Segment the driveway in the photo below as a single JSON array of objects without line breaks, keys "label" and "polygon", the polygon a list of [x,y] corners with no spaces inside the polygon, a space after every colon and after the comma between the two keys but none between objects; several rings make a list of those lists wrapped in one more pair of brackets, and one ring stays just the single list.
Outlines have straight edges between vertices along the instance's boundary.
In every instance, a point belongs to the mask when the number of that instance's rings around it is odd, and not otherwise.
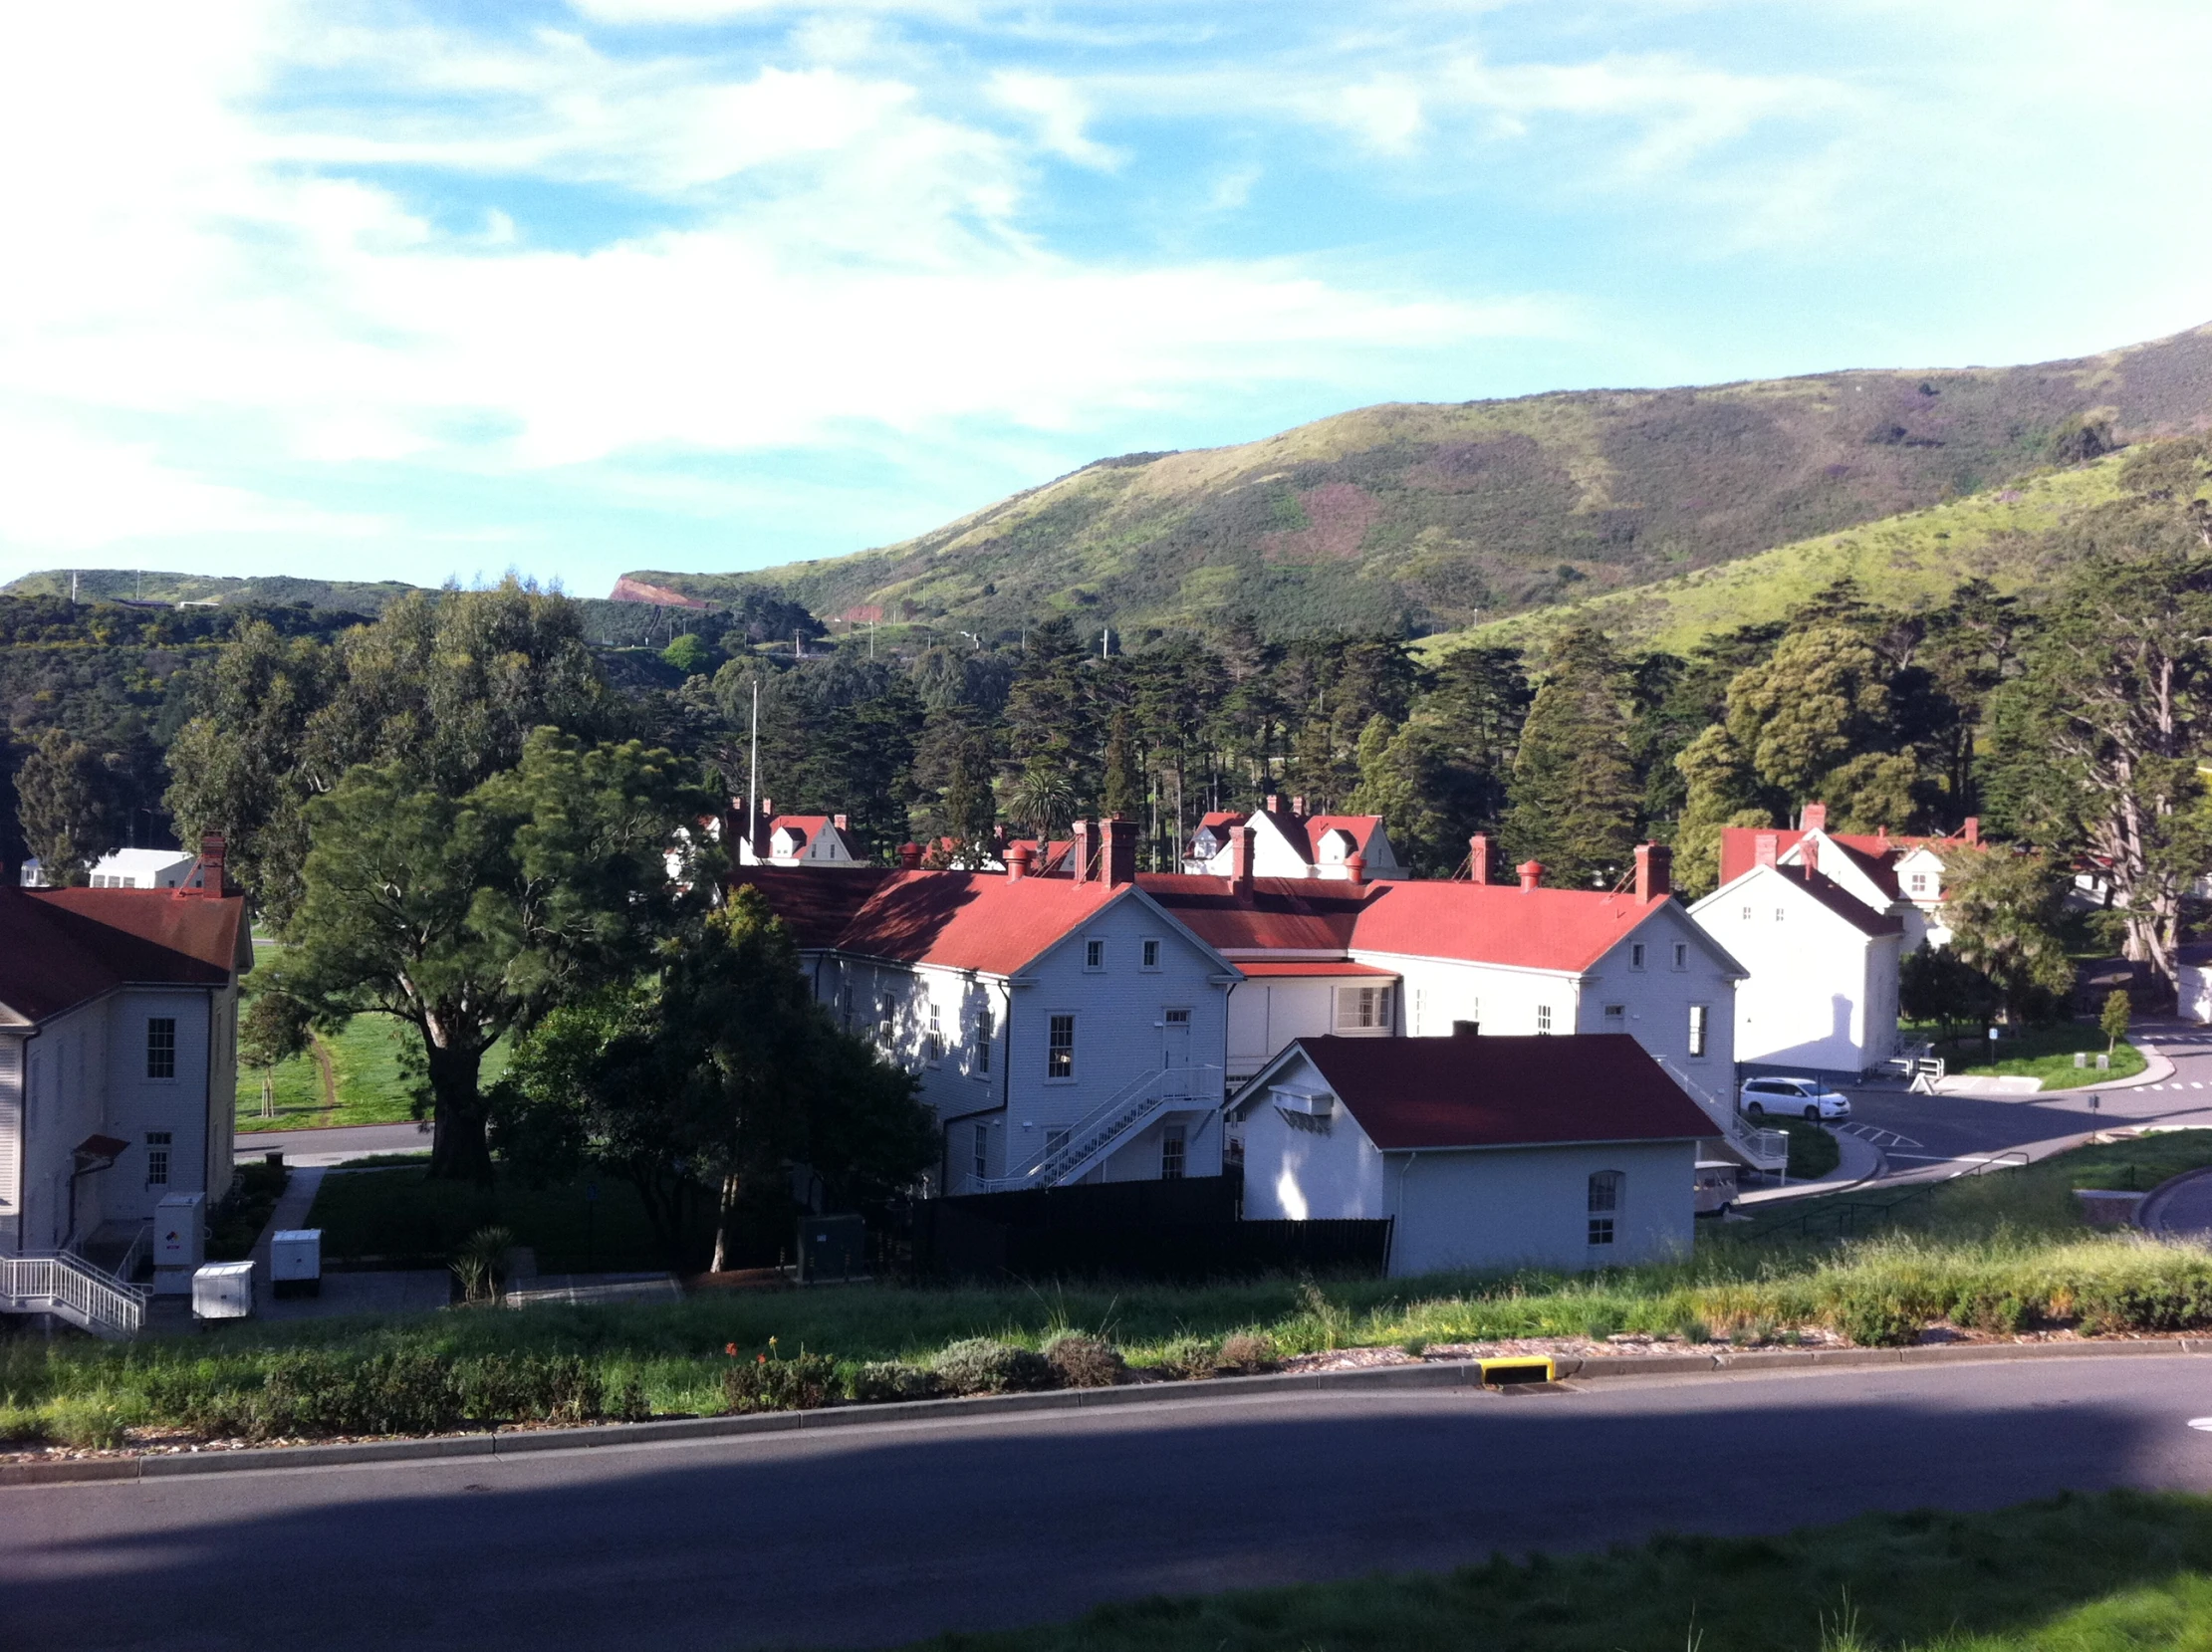
[{"label": "driveway", "polygon": [[1883,1509],[1998,1507],[2059,1492],[2124,1486],[2212,1491],[2212,1437],[2185,1425],[2212,1410],[2212,1358],[2174,1355],[1813,1370],[1802,1374],[1611,1380],[1585,1390],[1509,1395],[1457,1389],[1217,1399],[524,1455],[0,1490],[0,1612],[12,1644],[38,1648],[257,1649],[685,1649],[895,1644],[949,1629],[978,1630],[1060,1619],[1105,1601],[1455,1565],[1505,1550],[1586,1548],[1670,1531],[1752,1534]]},{"label": "driveway", "polygon": [[264,1132],[238,1133],[234,1143],[234,1158],[241,1163],[261,1158],[266,1152],[283,1149],[288,1164],[327,1167],[350,1159],[376,1154],[422,1152],[430,1147],[428,1125],[409,1123]]}]

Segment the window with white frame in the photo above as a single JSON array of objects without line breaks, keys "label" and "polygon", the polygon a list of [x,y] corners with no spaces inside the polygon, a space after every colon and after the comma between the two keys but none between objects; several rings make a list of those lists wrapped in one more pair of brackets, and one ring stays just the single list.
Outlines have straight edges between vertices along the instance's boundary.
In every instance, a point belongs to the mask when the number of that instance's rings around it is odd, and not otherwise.
[{"label": "window with white frame", "polygon": [[1921,872],[1916,872],[1910,875],[1910,890],[1915,895],[1922,895],[1927,892],[1929,880],[1928,874]]},{"label": "window with white frame", "polygon": [[1105,941],[1100,938],[1088,938],[1085,943],[1085,970],[1093,972],[1102,971],[1105,967]]},{"label": "window with white frame", "polygon": [[1602,1015],[1602,1030],[1607,1033],[1625,1033],[1625,1005],[1612,1004],[1603,1006]]},{"label": "window with white frame", "polygon": [[1780,923],[1785,921],[1786,913],[1784,908],[1778,907],[1774,909],[1774,922]]},{"label": "window with white frame", "polygon": [[1160,940],[1156,937],[1146,937],[1141,941],[1140,954],[1140,967],[1147,971],[1157,971],[1160,967]]},{"label": "window with white frame", "polygon": [[875,1038],[879,1048],[886,1054],[892,1053],[895,1043],[895,1026],[893,1006],[888,998],[878,998],[875,1009]]},{"label": "window with white frame", "polygon": [[1061,1013],[1050,1016],[1048,1027],[1048,1056],[1046,1076],[1048,1080],[1072,1080],[1075,1076],[1076,1042],[1076,1016],[1072,1013]]},{"label": "window with white frame", "polygon": [[1741,908],[1741,921],[1750,922],[1754,920],[1754,908],[1748,904]]},{"label": "window with white frame", "polygon": [[989,1125],[980,1122],[973,1129],[972,1156],[972,1172],[975,1179],[981,1181],[988,1177]]},{"label": "window with white frame", "polygon": [[1553,1015],[1551,1005],[1539,1005],[1536,1009],[1536,1031],[1539,1036],[1553,1033]]},{"label": "window with white frame", "polygon": [[145,1134],[146,1158],[146,1186],[165,1186],[169,1183],[172,1143],[172,1133],[168,1131],[150,1131]]},{"label": "window with white frame", "polygon": [[974,1029],[973,1069],[978,1075],[988,1075],[991,1070],[992,1047],[994,1036],[994,1013],[987,1007],[977,1010]]},{"label": "window with white frame", "polygon": [[1161,1140],[1161,1180],[1183,1180],[1185,1173],[1187,1141],[1185,1127],[1178,1124],[1163,1128]]},{"label": "window with white frame", "polygon": [[176,1077],[177,1024],[173,1017],[148,1018],[146,1023],[145,1077],[154,1080],[170,1080]]},{"label": "window with white frame", "polygon": [[1336,1027],[1339,1032],[1386,1030],[1391,1026],[1391,987],[1385,986],[1339,987],[1336,996]]},{"label": "window with white frame", "polygon": [[928,1006],[924,1050],[925,1059],[928,1064],[934,1066],[940,1064],[943,1049],[939,1006],[933,1000]]},{"label": "window with white frame", "polygon": [[1693,1058],[1704,1058],[1708,1052],[1709,1007],[1702,1004],[1694,1004],[1689,1007],[1687,1054]]},{"label": "window with white frame", "polygon": [[1631,943],[1630,954],[1630,968],[1634,970],[1641,970],[1645,968],[1646,962],[1646,947],[1643,942]]},{"label": "window with white frame", "polygon": [[1624,1177],[1622,1173],[1615,1171],[1601,1171],[1591,1175],[1588,1184],[1588,1243],[1592,1246],[1609,1246],[1615,1242],[1615,1222],[1620,1208]]}]

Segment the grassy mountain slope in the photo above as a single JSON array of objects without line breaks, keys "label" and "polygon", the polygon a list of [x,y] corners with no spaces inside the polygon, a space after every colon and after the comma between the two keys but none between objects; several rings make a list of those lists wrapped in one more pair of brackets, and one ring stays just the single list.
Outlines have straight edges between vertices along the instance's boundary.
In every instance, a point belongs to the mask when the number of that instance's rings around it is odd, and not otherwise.
[{"label": "grassy mountain slope", "polygon": [[2032,589],[2056,573],[2040,537],[2116,495],[2120,455],[2066,470],[2048,471],[2010,486],[1816,538],[1658,582],[1523,612],[1473,629],[1429,635],[1420,646],[1433,656],[1469,642],[1532,646],[1569,623],[1595,623],[1626,647],[1659,647],[1680,653],[1708,636],[1745,624],[1781,619],[1817,592],[1847,576],[1888,606],[1909,610],[1940,605],[1961,582],[1977,577],[2008,593]]},{"label": "grassy mountain slope", "polygon": [[2023,367],[1842,372],[1702,388],[1555,393],[1506,401],[1383,405],[1350,412],[1239,447],[1106,459],[895,547],[736,576],[638,572],[628,577],[708,598],[773,585],[825,616],[1003,628],[1055,607],[1129,630],[1201,622],[1249,609],[1269,631],[1405,621],[1432,630],[1638,586],[1974,494],[2085,453],[2084,428],[2121,440],[2212,425],[2212,327],[2094,356]]},{"label": "grassy mountain slope", "polygon": [[228,604],[308,605],[317,608],[374,614],[414,587],[397,582],[366,583],[316,580],[282,576],[246,578],[107,570],[59,571],[28,574],[0,588],[0,594],[70,596],[74,577],[80,600],[212,601]]}]

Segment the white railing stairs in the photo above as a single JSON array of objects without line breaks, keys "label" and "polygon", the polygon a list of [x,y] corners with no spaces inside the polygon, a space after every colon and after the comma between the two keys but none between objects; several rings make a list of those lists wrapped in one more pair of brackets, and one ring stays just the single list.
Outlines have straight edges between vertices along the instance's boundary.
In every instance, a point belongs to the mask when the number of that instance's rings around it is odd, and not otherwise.
[{"label": "white railing stairs", "polygon": [[132,1338],[142,1329],[150,1292],[109,1274],[71,1251],[0,1256],[0,1311],[25,1313],[48,1312],[110,1341]]},{"label": "white railing stairs", "polygon": [[1787,1165],[1790,1139],[1785,1131],[1750,1126],[1727,1102],[1719,1098],[1663,1056],[1654,1058],[1715,1124],[1727,1147],[1754,1168],[1778,1175]]},{"label": "white railing stairs", "polygon": [[1196,1106],[1217,1107],[1222,1095],[1219,1066],[1164,1067],[1143,1073],[1068,1129],[1065,1140],[1058,1140],[1059,1130],[1048,1133],[1047,1144],[1025,1168],[1000,1178],[968,1178],[964,1192],[991,1193],[1061,1186],[1079,1179],[1160,1114]]}]

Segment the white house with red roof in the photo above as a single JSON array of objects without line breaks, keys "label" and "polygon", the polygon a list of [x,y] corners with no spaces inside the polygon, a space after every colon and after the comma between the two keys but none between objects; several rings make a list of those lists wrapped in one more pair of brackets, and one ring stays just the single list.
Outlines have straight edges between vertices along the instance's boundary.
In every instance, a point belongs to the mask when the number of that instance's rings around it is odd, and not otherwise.
[{"label": "white house with red roof", "polygon": [[1798,833],[1785,859],[1781,832],[1753,832],[1754,863],[1690,908],[1691,917],[1749,969],[1736,995],[1736,1059],[1749,1067],[1849,1078],[1877,1067],[1897,1053],[1900,968],[1908,926],[1895,901],[1871,902],[1863,891],[1872,882],[1862,855],[1815,830]]},{"label": "white house with red roof", "polygon": [[1898,917],[1903,925],[1903,951],[1908,954],[1924,945],[1945,946],[1952,936],[1944,917],[1945,854],[1961,848],[1982,848],[1978,818],[1968,817],[1960,833],[1938,836],[1893,836],[1885,829],[1875,834],[1832,832],[1828,829],[1826,805],[1815,802],[1804,807],[1800,828],[1730,827],[1722,831],[1719,873],[1723,886],[1769,857],[1783,865],[1805,864],[1810,841],[1825,876],[1876,912]]},{"label": "white house with red roof", "polygon": [[1686,1256],[1693,1241],[1695,1164],[1699,1140],[1711,1134],[1711,1122],[1635,1040],[1620,1035],[1558,1039],[1464,1035],[1379,1041],[1325,1037],[1294,1042],[1240,1091],[1229,1110],[1245,1145],[1244,1211],[1247,1219],[1388,1219],[1392,1224],[1387,1273],[1399,1278],[1450,1269],[1496,1272],[1531,1267],[1578,1271]]},{"label": "white house with red roof", "polygon": [[1009,846],[1007,873],[921,868],[919,850],[908,844],[899,869],[740,868],[733,880],[758,886],[793,929],[818,1002],[911,1069],[946,1132],[938,1189],[953,1194],[1088,1181],[1219,1175],[1227,1001],[1239,972],[1138,886],[1133,823],[1109,821],[1097,858],[1061,877],[1036,877],[1027,844]]},{"label": "white house with red roof", "polygon": [[1368,881],[1400,879],[1410,875],[1397,859],[1380,816],[1307,814],[1303,797],[1292,798],[1286,810],[1280,797],[1270,794],[1263,809],[1243,818],[1227,813],[1209,813],[1202,820],[1185,856],[1185,872],[1216,876],[1231,875],[1229,829],[1241,821],[1252,832],[1250,872],[1257,877]]},{"label": "white house with red roof", "polygon": [[744,829],[744,801],[732,800],[731,817],[738,826],[734,833],[737,863],[742,865],[819,866],[851,866],[862,863],[851,840],[848,817],[843,814],[776,814],[771,800],[763,799],[750,830]]},{"label": "white house with red roof", "polygon": [[83,1267],[87,1255],[112,1267],[127,1257],[162,1196],[194,1192],[216,1197],[228,1189],[232,1171],[238,979],[252,964],[250,925],[243,898],[224,884],[222,839],[210,836],[184,882],[172,888],[0,889],[0,1310],[80,1312],[84,1300],[28,1299],[22,1284]]}]

